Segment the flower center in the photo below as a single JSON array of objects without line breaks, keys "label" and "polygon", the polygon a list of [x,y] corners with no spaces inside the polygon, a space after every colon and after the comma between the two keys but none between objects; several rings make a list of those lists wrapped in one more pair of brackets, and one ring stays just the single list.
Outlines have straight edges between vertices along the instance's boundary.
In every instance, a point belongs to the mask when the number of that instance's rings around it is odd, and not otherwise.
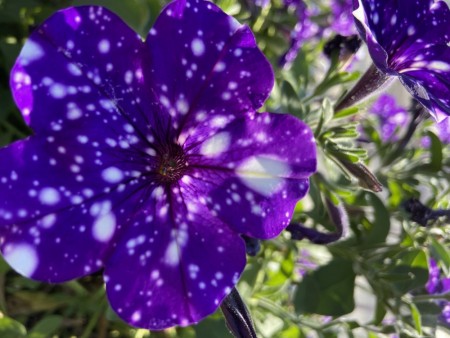
[{"label": "flower center", "polygon": [[176,144],[172,144],[162,151],[159,157],[158,170],[159,178],[161,182],[168,183],[172,183],[180,179],[184,174],[186,170],[188,164],[182,147]]}]

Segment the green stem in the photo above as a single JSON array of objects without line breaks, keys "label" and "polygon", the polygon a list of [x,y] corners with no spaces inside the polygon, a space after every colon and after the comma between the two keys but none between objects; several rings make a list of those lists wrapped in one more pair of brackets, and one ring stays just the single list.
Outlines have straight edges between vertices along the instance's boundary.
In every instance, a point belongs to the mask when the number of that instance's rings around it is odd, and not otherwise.
[{"label": "green stem", "polygon": [[409,124],[408,129],[406,133],[400,141],[396,143],[395,149],[387,156],[385,158],[382,164],[382,167],[385,167],[389,165],[397,159],[401,158],[405,148],[411,139],[415,132],[419,124],[424,120],[425,116],[424,111],[425,109],[420,105],[414,112],[413,118]]},{"label": "green stem", "polygon": [[280,318],[285,318],[295,324],[304,326],[317,331],[321,329],[319,326],[300,319],[297,316],[290,313],[280,306],[269,300],[265,298],[255,298],[254,301],[256,305],[270,312]]},{"label": "green stem", "polygon": [[414,296],[413,298],[413,302],[428,302],[431,300],[445,300],[449,301],[450,299],[450,292],[448,293],[433,295],[422,295]]},{"label": "green stem", "polygon": [[[88,323],[83,333],[80,337],[81,338],[88,338],[92,336],[91,334],[100,318],[104,313],[107,308],[107,304],[106,299],[103,299],[99,304],[97,310],[91,318]],[[95,294],[94,297],[96,296]]]},{"label": "green stem", "polygon": [[75,281],[72,281],[65,283],[66,288],[67,287],[80,296],[84,296],[88,294],[88,292],[78,281],[74,280]]},{"label": "green stem", "polygon": [[306,104],[318,96],[324,93],[324,89],[325,85],[331,76],[336,72],[339,59],[337,54],[332,56],[331,60],[330,65],[323,79],[316,87],[313,92],[310,96],[303,99],[301,103]]},{"label": "green stem", "polygon": [[262,10],[256,21],[253,26],[253,31],[255,32],[259,32],[261,29],[270,11],[270,4],[263,8]]}]

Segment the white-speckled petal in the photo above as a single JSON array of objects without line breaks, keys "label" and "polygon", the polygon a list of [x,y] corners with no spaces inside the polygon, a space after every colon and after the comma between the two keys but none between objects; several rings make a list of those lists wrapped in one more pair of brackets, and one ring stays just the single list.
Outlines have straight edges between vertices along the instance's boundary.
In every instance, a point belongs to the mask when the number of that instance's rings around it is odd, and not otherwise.
[{"label": "white-speckled petal", "polygon": [[[238,234],[230,230],[228,226],[213,216],[205,206],[196,201],[191,191],[185,190],[176,185],[171,188],[158,189],[131,221],[133,226],[128,228],[106,266],[105,277],[108,297],[113,307],[120,317],[137,327],[150,327],[154,329],[161,329],[175,325],[186,326],[197,322],[215,311],[237,281],[245,266],[245,244]],[[167,206],[167,212],[161,212]]]},{"label": "white-speckled petal", "polygon": [[186,130],[195,125],[203,114],[213,115],[222,114],[233,115],[255,110],[261,107],[273,87],[273,74],[270,64],[258,48],[253,34],[249,28],[240,24],[234,19],[226,14],[212,2],[195,0],[189,1],[176,1],[168,5],[162,12],[148,36],[147,43],[150,50],[152,62],[152,85],[161,104],[173,118],[175,127]]},{"label": "white-speckled petal", "polygon": [[185,146],[188,150],[191,169],[181,183],[185,189],[196,191],[195,198],[212,210],[212,213],[229,225],[236,231],[257,238],[271,238],[279,234],[289,223],[296,202],[305,195],[309,187],[308,177],[316,171],[316,151],[314,137],[308,126],[292,116],[280,114],[257,113],[241,116],[231,121],[218,124],[216,116],[207,119],[187,137]]}]

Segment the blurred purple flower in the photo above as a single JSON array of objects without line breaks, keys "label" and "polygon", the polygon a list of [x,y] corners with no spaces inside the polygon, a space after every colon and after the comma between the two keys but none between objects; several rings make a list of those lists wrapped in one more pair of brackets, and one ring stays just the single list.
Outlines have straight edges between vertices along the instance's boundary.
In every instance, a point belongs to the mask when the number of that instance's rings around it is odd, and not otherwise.
[{"label": "blurred purple flower", "polygon": [[429,261],[429,278],[425,286],[428,293],[432,294],[437,292],[438,288],[440,284],[440,269],[435,260],[431,258]]},{"label": "blurred purple flower", "polygon": [[298,271],[301,276],[305,276],[308,272],[313,270],[317,268],[317,263],[316,263],[311,260],[309,251],[305,249],[302,249],[299,254],[299,257],[297,261],[299,267]]},{"label": "blurred purple flower", "polygon": [[442,311],[441,318],[440,318],[443,323],[447,326],[450,326],[450,302],[445,302],[445,304]]},{"label": "blurred purple flower", "polygon": [[296,58],[301,47],[303,42],[317,35],[320,31],[320,27],[310,19],[313,15],[317,14],[317,8],[308,8],[305,3],[301,0],[284,0],[284,6],[294,8],[296,13],[298,22],[291,33],[291,41],[290,46],[284,55],[280,58],[280,66],[284,67],[288,67]]},{"label": "blurred purple flower", "polygon": [[381,137],[384,142],[390,141],[394,141],[398,139],[398,137],[395,132],[397,128],[406,125],[410,119],[408,112],[402,107],[397,105],[395,98],[393,96],[386,94],[382,94],[374,103],[370,108],[370,112],[378,117],[381,129]]},{"label": "blurred purple flower", "polygon": [[[438,123],[435,124],[437,131],[437,135],[443,144],[450,144],[450,118],[447,118],[442,121]],[[431,140],[429,136],[424,136],[421,140],[421,146],[424,148],[429,148],[431,145]]]},{"label": "blurred purple flower", "polygon": [[301,6],[305,6],[304,1],[302,0],[284,0],[283,3],[285,7],[287,7],[291,6],[296,7],[296,8]]},{"label": "blurred purple flower", "polygon": [[431,145],[431,140],[429,136],[425,136],[421,138],[420,143],[423,148],[429,148]]},{"label": "blurred purple flower", "polygon": [[255,0],[254,2],[256,6],[258,6],[262,8],[267,7],[270,2],[270,0]]},{"label": "blurred purple flower", "polygon": [[341,35],[347,36],[352,35],[357,33],[352,13],[353,9],[353,5],[352,0],[334,0],[331,4],[331,8],[330,25],[333,31]]},{"label": "blurred purple flower", "polygon": [[[307,6],[303,0],[283,0],[284,6],[294,8],[298,21],[291,33],[291,45],[280,61],[281,67],[287,67],[295,60],[302,45],[306,41],[315,37],[320,38],[324,35],[329,35],[327,28],[319,25],[311,19],[320,14],[320,8],[316,6]],[[328,19],[329,26],[333,32],[346,36],[356,34],[356,29],[352,13],[352,0],[334,0],[331,5],[331,14]]]},{"label": "blurred purple flower", "polygon": [[[444,294],[450,292],[450,277],[444,277],[441,275],[441,271],[435,259],[430,258],[429,263],[429,278],[426,284],[426,289],[429,294]],[[442,308],[441,316],[439,318],[441,322],[447,326],[450,326],[450,302],[445,300],[441,300],[443,301],[438,301],[438,305]]]},{"label": "blurred purple flower", "polygon": [[446,144],[450,144],[450,118],[447,118],[445,119],[439,123],[436,124],[436,125],[438,132],[438,136],[443,143]]}]

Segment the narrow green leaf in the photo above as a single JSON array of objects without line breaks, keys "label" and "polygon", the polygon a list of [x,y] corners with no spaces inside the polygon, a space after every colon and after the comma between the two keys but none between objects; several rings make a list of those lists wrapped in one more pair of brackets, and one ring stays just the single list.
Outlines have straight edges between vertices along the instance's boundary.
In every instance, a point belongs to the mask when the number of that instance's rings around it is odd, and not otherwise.
[{"label": "narrow green leaf", "polygon": [[343,118],[346,117],[357,114],[359,110],[358,107],[351,107],[341,110],[335,114],[334,118],[337,119]]},{"label": "narrow green leaf", "polygon": [[417,308],[421,315],[421,322],[423,327],[429,327],[434,328],[437,326],[439,317],[442,312],[442,308],[436,303],[427,301],[428,302],[419,302],[415,303],[416,308]]},{"label": "narrow green leaf", "polygon": [[439,261],[445,265],[447,269],[450,269],[450,254],[449,249],[445,247],[435,239],[436,238],[431,237],[431,249],[433,253],[433,256],[439,259]]},{"label": "narrow green leaf", "polygon": [[422,330],[421,315],[417,307],[412,303],[410,306],[412,316],[415,328],[420,335],[422,335]]},{"label": "narrow green leaf", "polygon": [[379,197],[372,193],[368,192],[365,195],[368,204],[372,206],[374,211],[373,216],[373,222],[371,222],[369,231],[368,235],[364,239],[365,244],[373,244],[380,243],[384,242],[389,232],[390,226],[390,216],[389,212],[384,204]]},{"label": "narrow green leaf", "polygon": [[430,162],[430,167],[436,172],[441,170],[442,169],[443,157],[443,148],[442,144],[440,140],[433,132],[429,131],[427,134],[431,141],[430,150],[431,161]]},{"label": "narrow green leaf", "polygon": [[385,306],[379,298],[377,301],[376,309],[375,307],[375,313],[373,321],[374,326],[375,325],[380,325],[385,317],[387,312],[386,308]]},{"label": "narrow green leaf", "polygon": [[324,125],[328,124],[331,119],[332,119],[333,115],[333,108],[331,103],[329,99],[325,98],[322,103],[321,111],[320,116],[319,122],[315,132],[315,134],[317,137],[320,133]]}]

